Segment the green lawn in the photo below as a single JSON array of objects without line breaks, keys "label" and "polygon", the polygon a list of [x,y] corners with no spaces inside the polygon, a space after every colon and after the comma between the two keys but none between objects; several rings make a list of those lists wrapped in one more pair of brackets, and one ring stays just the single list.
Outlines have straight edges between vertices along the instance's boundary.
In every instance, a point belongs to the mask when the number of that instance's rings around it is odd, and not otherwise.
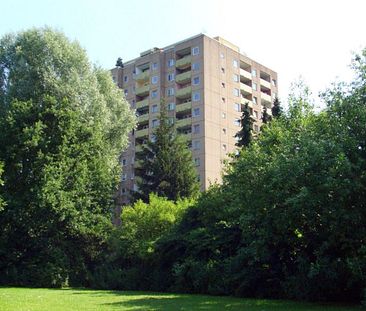
[{"label": "green lawn", "polygon": [[0,288],[0,310],[3,311],[51,311],[66,310],[70,311],[93,310],[167,310],[171,311],[178,310],[187,310],[192,311],[196,310],[217,311],[222,310],[265,311],[280,310],[303,311],[307,310],[338,311],[345,311],[366,310],[359,307],[345,306],[336,306],[313,304],[291,302],[287,301],[263,300],[245,299],[226,297],[215,297],[199,295],[189,295],[173,294],[138,292],[106,291],[75,289],[40,289],[18,288]]}]

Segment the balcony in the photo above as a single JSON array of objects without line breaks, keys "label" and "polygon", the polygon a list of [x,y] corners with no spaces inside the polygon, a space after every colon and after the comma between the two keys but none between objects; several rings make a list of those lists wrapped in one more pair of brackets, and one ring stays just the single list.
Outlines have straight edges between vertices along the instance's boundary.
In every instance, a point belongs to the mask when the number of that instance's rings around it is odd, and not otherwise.
[{"label": "balcony", "polygon": [[147,107],[149,104],[149,98],[147,98],[141,101],[136,102],[136,109],[141,109],[139,108]]},{"label": "balcony", "polygon": [[189,56],[186,56],[182,58],[177,60],[176,63],[176,68],[181,69],[186,68],[190,66],[191,66],[191,55],[187,55]]},{"label": "balcony", "polygon": [[181,133],[183,134],[180,134],[184,140],[188,141],[192,139],[192,133],[185,133],[187,134]]},{"label": "balcony", "polygon": [[241,103],[244,107],[245,104],[248,104],[248,107],[253,108],[253,102],[247,99],[243,98],[241,98]]},{"label": "balcony", "polygon": [[192,123],[192,118],[190,117],[188,118],[181,119],[176,121],[176,127],[179,128],[186,127],[190,127]]},{"label": "balcony", "polygon": [[270,90],[271,88],[271,83],[263,79],[260,79],[260,85],[264,87],[265,88]]},{"label": "balcony", "polygon": [[191,102],[187,102],[187,103],[177,105],[176,108],[176,112],[181,112],[189,110],[191,110],[192,106],[192,103]]},{"label": "balcony", "polygon": [[144,96],[149,94],[149,86],[150,88],[149,84],[147,84],[141,87],[136,88],[136,91],[135,92],[137,96]]},{"label": "balcony", "polygon": [[191,86],[188,86],[177,90],[176,95],[177,98],[184,98],[191,97],[191,93],[192,89]]},{"label": "balcony", "polygon": [[252,94],[252,88],[249,86],[243,83],[240,83],[240,88],[242,93],[248,95],[248,94]]},{"label": "balcony", "polygon": [[262,105],[271,105],[272,103],[271,96],[265,93],[261,92],[261,101]]},{"label": "balcony", "polygon": [[137,130],[135,136],[137,138],[143,137],[148,135],[148,128],[145,129]]},{"label": "balcony", "polygon": [[[138,144],[140,145],[136,145],[135,150],[136,154],[137,153],[142,151],[142,144]],[[136,167],[137,160],[136,162],[135,160],[134,166]]]},{"label": "balcony", "polygon": [[252,80],[252,76],[250,72],[246,71],[247,70],[240,69],[240,75],[249,80]]},{"label": "balcony", "polygon": [[187,83],[191,81],[191,75],[192,77],[191,71],[189,71],[176,75],[175,81],[178,83],[183,83],[181,84]]},{"label": "balcony", "polygon": [[149,113],[138,116],[138,123],[145,123],[149,121],[149,114],[147,114]]},{"label": "balcony", "polygon": [[150,71],[151,70],[147,70],[142,72],[138,74],[137,74],[134,76],[135,80],[140,81],[144,80],[148,80],[149,79]]}]

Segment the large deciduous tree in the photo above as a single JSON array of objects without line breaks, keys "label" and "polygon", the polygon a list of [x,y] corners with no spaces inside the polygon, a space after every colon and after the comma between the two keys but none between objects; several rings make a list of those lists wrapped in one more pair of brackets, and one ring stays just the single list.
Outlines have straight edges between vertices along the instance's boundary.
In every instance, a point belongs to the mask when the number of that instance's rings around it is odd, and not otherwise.
[{"label": "large deciduous tree", "polygon": [[2,282],[48,286],[57,286],[66,281],[76,284],[85,281],[88,267],[94,259],[103,240],[113,206],[113,196],[120,173],[118,156],[127,143],[127,133],[133,128],[134,118],[120,91],[113,83],[108,72],[92,66],[83,50],[77,42],[70,42],[63,34],[47,28],[30,30],[1,38],[0,46],[0,157],[4,162],[4,194],[7,206],[0,214],[0,271]]},{"label": "large deciduous tree", "polygon": [[150,140],[143,147],[143,151],[136,156],[142,166],[137,170],[138,184],[138,190],[134,197],[142,199],[147,202],[150,193],[154,193],[172,200],[176,200],[180,198],[192,197],[198,194],[199,184],[197,181],[197,174],[193,165],[191,150],[190,152],[185,141],[181,136],[177,135],[174,125],[170,123],[167,114],[165,103],[161,101],[159,124],[154,133],[154,139]]}]

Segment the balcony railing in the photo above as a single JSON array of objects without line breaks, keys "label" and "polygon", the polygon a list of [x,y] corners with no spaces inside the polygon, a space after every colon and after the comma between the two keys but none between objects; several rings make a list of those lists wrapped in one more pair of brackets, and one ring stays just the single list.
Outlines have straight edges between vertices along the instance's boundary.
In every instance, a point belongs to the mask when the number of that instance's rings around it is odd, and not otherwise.
[{"label": "balcony railing", "polygon": [[147,85],[149,84],[145,85],[141,87],[136,88],[136,92],[135,90],[136,95],[140,96],[147,95],[149,92],[149,85]]},{"label": "balcony railing", "polygon": [[180,112],[184,111],[191,110],[192,106],[192,103],[191,102],[187,102],[187,103],[177,105],[176,108],[176,112]]},{"label": "balcony railing", "polygon": [[244,105],[247,103],[248,103],[248,107],[253,108],[253,102],[250,100],[243,98],[241,98],[241,104]]},{"label": "balcony railing", "polygon": [[272,101],[271,103],[271,96],[265,93],[261,92],[261,101],[262,105],[264,104],[271,105]]},{"label": "balcony railing", "polygon": [[191,96],[191,92],[192,90],[191,86],[188,86],[177,90],[176,95],[177,98],[184,98],[189,97]]},{"label": "balcony railing", "polygon": [[[141,145],[136,145],[135,150],[136,154],[137,153],[142,151],[142,145],[140,144]],[[136,168],[136,165],[138,161],[135,161],[134,165]]]},{"label": "balcony railing", "polygon": [[150,73],[150,71],[148,70],[145,71],[140,73],[135,75],[135,77],[134,75],[135,80],[139,81],[144,80],[148,80]]},{"label": "balcony railing", "polygon": [[184,139],[187,141],[191,140],[192,138],[192,133],[185,133],[187,134],[182,133],[181,135],[183,138]]},{"label": "balcony railing", "polygon": [[187,118],[181,119],[176,121],[176,127],[179,128],[184,127],[191,126],[192,122],[192,118],[190,117],[191,118]]},{"label": "balcony railing", "polygon": [[240,69],[240,75],[246,78],[247,79],[252,80],[252,76],[250,72],[246,71],[247,70]]},{"label": "balcony railing", "polygon": [[182,68],[189,67],[191,63],[191,55],[189,55],[177,60],[176,63],[176,68]]},{"label": "balcony railing", "polygon": [[143,107],[147,107],[149,104],[149,99],[147,98],[141,101],[136,102],[136,109],[143,108]]},{"label": "balcony railing", "polygon": [[138,123],[144,123],[148,121],[149,121],[149,114],[147,113],[148,114],[140,115],[138,118]]},{"label": "balcony railing", "polygon": [[252,94],[252,88],[249,86],[243,83],[240,83],[240,88],[242,92],[242,93],[247,94]]},{"label": "balcony railing", "polygon": [[191,75],[192,77],[191,71],[188,71],[177,75],[175,79],[177,83],[186,83],[191,81]]},{"label": "balcony railing", "polygon": [[268,89],[271,89],[271,83],[263,79],[260,79],[260,82],[261,86],[262,86]]},{"label": "balcony railing", "polygon": [[143,137],[148,135],[148,128],[144,129],[138,130],[136,132],[136,136],[135,134],[136,138],[138,138]]}]

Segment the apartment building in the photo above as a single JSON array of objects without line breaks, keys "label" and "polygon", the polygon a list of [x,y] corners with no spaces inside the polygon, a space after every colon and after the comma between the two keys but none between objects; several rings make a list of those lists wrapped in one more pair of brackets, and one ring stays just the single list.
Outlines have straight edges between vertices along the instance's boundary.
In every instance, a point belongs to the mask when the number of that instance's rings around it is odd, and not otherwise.
[{"label": "apartment building", "polygon": [[277,73],[242,54],[237,46],[220,37],[211,38],[201,34],[163,48],[155,48],[141,53],[139,57],[125,63],[123,67],[112,69],[112,75],[116,84],[123,89],[127,100],[138,115],[138,128],[130,134],[130,145],[121,157],[123,172],[118,197],[119,206],[128,203],[131,191],[136,190],[136,186],[134,170],[138,164],[135,160],[135,154],[141,151],[142,144],[153,137],[154,128],[157,126],[161,100],[164,99],[170,119],[175,123],[178,132],[184,135],[192,151],[192,159],[196,167],[202,190],[207,189],[212,182],[221,182],[223,162],[229,153],[235,152],[236,148],[235,134],[240,130],[240,120],[243,104],[248,103],[254,120],[253,131],[258,132],[261,126],[261,116],[264,106],[271,108],[274,99],[277,95]]}]

